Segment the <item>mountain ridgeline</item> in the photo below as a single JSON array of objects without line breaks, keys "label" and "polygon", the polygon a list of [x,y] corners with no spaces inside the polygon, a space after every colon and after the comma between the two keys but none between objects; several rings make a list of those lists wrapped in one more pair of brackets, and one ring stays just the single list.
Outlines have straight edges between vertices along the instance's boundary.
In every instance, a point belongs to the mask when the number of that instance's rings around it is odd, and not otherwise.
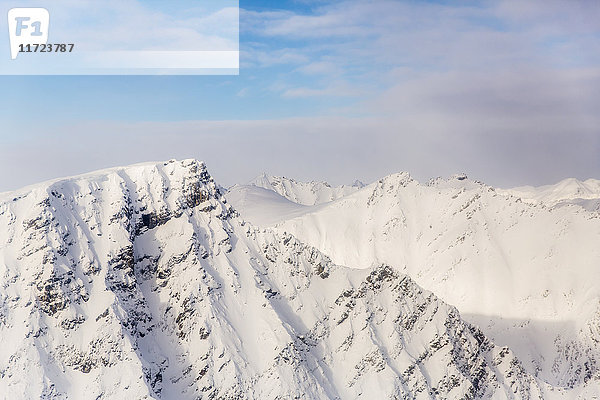
[{"label": "mountain ridgeline", "polygon": [[[368,267],[349,256],[345,267],[334,245],[323,240],[333,259],[317,245],[282,228],[259,227],[244,220],[243,210],[230,206],[224,189],[214,182],[203,163],[192,159],[111,169],[41,184],[0,195],[0,348],[0,397],[14,399],[326,399],[387,398],[391,399],[568,398],[596,393],[597,379],[593,348],[587,355],[589,373],[572,371],[577,379],[570,385],[554,385],[522,362],[509,346],[495,344],[482,329],[466,321],[456,309],[416,283],[408,273],[414,271],[376,257]],[[317,207],[324,210],[360,193],[377,193],[369,186]],[[378,191],[402,190],[383,186]]]},{"label": "mountain ridgeline", "polygon": [[408,275],[420,285],[459,309],[465,319],[481,328],[484,333],[497,344],[510,346],[528,372],[554,387],[569,391],[570,399],[582,390],[581,398],[597,395],[600,372],[600,279],[600,213],[592,205],[600,200],[599,182],[591,179],[584,182],[568,179],[555,185],[538,188],[498,189],[470,179],[462,174],[420,183],[404,172],[385,177],[361,189],[332,201],[313,206],[278,206],[294,198],[294,194],[286,193],[284,198],[271,191],[268,196],[253,184],[232,188],[227,196],[243,218],[259,226],[270,227],[281,233],[289,233],[324,252],[336,263],[354,268],[368,268],[385,263]]}]

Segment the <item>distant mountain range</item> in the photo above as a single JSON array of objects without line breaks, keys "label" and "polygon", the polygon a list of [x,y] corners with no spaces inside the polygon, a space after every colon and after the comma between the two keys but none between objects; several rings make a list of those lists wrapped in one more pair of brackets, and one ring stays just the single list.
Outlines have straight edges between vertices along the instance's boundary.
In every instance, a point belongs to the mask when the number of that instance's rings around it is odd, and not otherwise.
[{"label": "distant mountain range", "polygon": [[490,187],[461,176],[420,184],[403,172],[370,184],[333,187],[325,183],[307,183],[263,175],[248,185],[237,185],[227,191],[215,182],[204,164],[195,160],[171,161],[111,169],[39,184],[0,196],[0,397],[14,399],[387,399],[506,399],[587,399],[600,394],[600,214],[568,198],[553,202]]},{"label": "distant mountain range", "polygon": [[365,186],[361,181],[357,180],[351,185],[332,186],[326,182],[299,182],[293,179],[282,177],[268,175],[264,173],[251,181],[250,185],[273,191],[295,203],[305,205],[316,205],[332,201],[345,196],[363,188]]}]

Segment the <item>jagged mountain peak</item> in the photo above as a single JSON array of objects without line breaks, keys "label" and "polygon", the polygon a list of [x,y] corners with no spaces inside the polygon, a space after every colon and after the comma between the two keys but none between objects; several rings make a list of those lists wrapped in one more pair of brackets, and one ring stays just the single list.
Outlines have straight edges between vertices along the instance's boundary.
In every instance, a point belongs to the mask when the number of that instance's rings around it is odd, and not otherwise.
[{"label": "jagged mountain peak", "polygon": [[458,174],[445,178],[439,177],[430,179],[427,183],[423,184],[416,180],[407,172],[401,172],[386,176],[372,184],[366,186],[357,192],[347,195],[348,199],[352,199],[357,200],[368,195],[367,205],[377,204],[381,202],[385,202],[389,203],[390,207],[397,203],[399,199],[407,199],[417,197],[429,197],[434,193],[443,194],[448,194],[454,199],[463,194],[479,198],[488,194],[495,195],[495,189],[477,180],[471,180],[464,174]]},{"label": "jagged mountain peak", "polygon": [[104,182],[116,179],[120,176],[127,176],[132,183],[150,179],[156,179],[160,176],[166,185],[170,182],[178,182],[177,188],[182,188],[186,180],[192,179],[201,180],[206,183],[214,182],[208,171],[205,163],[194,159],[187,159],[179,161],[173,159],[165,162],[148,162],[119,167],[114,167],[64,178],[59,178],[32,185],[10,192],[0,193],[0,201],[5,201],[34,194],[41,195],[45,192],[76,187],[80,184],[98,188]]},{"label": "jagged mountain peak", "polygon": [[264,172],[249,182],[249,184],[255,184],[258,186],[263,183],[280,184],[284,184],[285,182],[289,182],[297,184],[309,184],[322,185],[328,187],[332,186],[326,181],[317,181],[313,180],[305,182],[297,180],[293,178],[284,176],[270,175]]},{"label": "jagged mountain peak", "polygon": [[454,174],[446,178],[441,177],[431,178],[424,186],[434,187],[442,189],[457,189],[470,190],[474,189],[477,190],[482,189],[487,191],[496,189],[478,180],[474,180],[470,178],[464,173]]},{"label": "jagged mountain peak", "polygon": [[413,179],[409,172],[404,171],[396,173],[390,174],[377,181],[383,183],[392,184],[395,182],[399,183],[403,186],[406,186],[407,183],[409,183],[413,182],[418,183],[415,179]]},{"label": "jagged mountain peak", "polygon": [[271,176],[263,173],[249,183],[248,185],[259,187],[272,191],[295,203],[303,205],[317,205],[332,201],[354,192],[362,188],[362,184],[347,185],[335,186],[335,187],[324,181],[319,181],[301,182],[294,179],[281,176]]},{"label": "jagged mountain peak", "polygon": [[360,189],[366,186],[366,184],[362,182],[363,181],[357,179],[357,180],[354,181],[351,186],[356,187]]}]

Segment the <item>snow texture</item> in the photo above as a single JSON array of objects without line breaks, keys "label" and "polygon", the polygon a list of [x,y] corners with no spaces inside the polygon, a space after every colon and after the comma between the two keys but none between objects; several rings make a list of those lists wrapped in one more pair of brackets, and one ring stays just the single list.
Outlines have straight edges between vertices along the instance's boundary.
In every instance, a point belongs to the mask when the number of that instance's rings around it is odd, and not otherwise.
[{"label": "snow texture", "polygon": [[[224,190],[214,182],[203,163],[193,160],[173,161],[106,170],[39,184],[0,197],[0,397],[10,399],[370,399],[589,398],[597,393],[596,348],[577,347],[583,342],[564,342],[554,386],[530,371],[509,346],[495,344],[481,329],[463,319],[458,310],[419,285],[403,271],[414,273],[424,282],[452,282],[457,293],[477,292],[482,303],[497,305],[487,297],[499,297],[497,309],[511,316],[550,306],[536,297],[538,286],[550,283],[541,276],[538,282],[517,282],[520,269],[537,268],[535,258],[494,274],[491,267],[467,268],[475,276],[462,282],[449,273],[447,279],[424,279],[445,272],[434,256],[451,243],[465,256],[475,252],[466,245],[489,234],[482,223],[506,218],[500,227],[531,226],[519,234],[532,234],[538,217],[547,231],[567,236],[553,236],[552,261],[545,264],[552,271],[561,271],[563,257],[572,257],[572,270],[586,270],[587,280],[571,270],[570,279],[551,288],[556,291],[577,281],[579,289],[567,300],[558,301],[556,293],[548,293],[560,315],[570,309],[590,340],[599,341],[596,282],[590,278],[598,264],[584,264],[598,254],[588,247],[598,220],[584,210],[536,208],[494,193],[493,189],[469,182],[438,182],[422,187],[405,174],[393,176],[319,207],[317,214],[303,213],[286,203],[276,210],[292,217],[281,221],[276,229],[256,227],[245,221],[224,197]],[[297,226],[300,234],[310,232],[320,212],[322,224],[334,221],[337,212],[346,213],[346,221],[338,227],[319,225],[324,230],[313,237],[334,259],[282,229],[282,225]],[[531,300],[515,310],[502,309],[507,301],[525,293],[529,289]],[[409,235],[432,230],[435,217],[438,236],[421,233],[420,246],[411,253]],[[582,254],[563,254],[566,240],[579,239]],[[500,235],[488,262],[496,262],[496,249],[513,243]],[[481,229],[456,243],[453,238],[463,228]],[[407,217],[377,228],[373,222],[397,217],[399,210]],[[510,261],[530,255],[522,249],[504,257]],[[405,240],[388,246],[380,234]],[[510,296],[499,293],[509,283],[517,285]],[[436,252],[416,253],[426,248],[429,240]],[[367,266],[363,261],[362,248],[372,257]],[[474,242],[482,253],[490,242]],[[544,251],[547,237],[541,236],[537,245]],[[384,255],[394,255],[395,264],[384,262]],[[346,256],[337,246],[346,239]],[[452,261],[455,249],[442,258]],[[344,266],[335,259],[347,259],[349,267]],[[434,215],[434,204],[445,209]],[[420,261],[419,267],[408,267],[408,263]],[[477,214],[484,208],[487,220]],[[511,276],[494,283],[503,274]],[[559,226],[548,225],[558,218]],[[502,217],[493,214],[503,209]]]}]

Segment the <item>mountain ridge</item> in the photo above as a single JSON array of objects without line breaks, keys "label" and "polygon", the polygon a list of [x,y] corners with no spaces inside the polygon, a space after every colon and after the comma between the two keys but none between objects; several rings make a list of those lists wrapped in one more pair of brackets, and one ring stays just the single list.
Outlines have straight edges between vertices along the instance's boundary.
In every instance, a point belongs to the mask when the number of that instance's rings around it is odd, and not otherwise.
[{"label": "mountain ridge", "polygon": [[293,202],[304,205],[316,205],[328,202],[344,196],[362,188],[364,185],[361,181],[357,180],[351,185],[332,186],[327,182],[323,181],[319,182],[315,181],[306,182],[302,182],[282,176],[273,176],[263,173],[248,183],[247,185],[257,186],[265,189],[273,191]]},{"label": "mountain ridge", "polygon": [[351,398],[378,393],[380,398],[541,398],[547,394],[563,395],[526,372],[509,348],[494,345],[480,330],[462,320],[457,311],[417,285],[411,278],[386,265],[360,270],[335,265],[326,255],[292,236],[250,226],[229,204],[203,164],[193,159],[117,169],[40,186],[0,203],[0,223],[8,229],[0,231],[0,335],[6,345],[0,351],[0,392],[15,398],[130,398],[141,399],[224,398]]},{"label": "mountain ridge", "polygon": [[[276,224],[275,228],[281,232],[289,232],[326,253],[337,263],[354,267],[365,268],[378,263],[394,265],[467,315],[474,315],[472,322],[477,322],[490,337],[503,344],[522,342],[521,346],[512,346],[530,371],[555,385],[572,387],[597,378],[599,354],[597,334],[590,333],[598,323],[599,289],[588,277],[598,275],[600,255],[596,244],[600,234],[599,215],[578,207],[548,207],[543,204],[529,203],[477,181],[471,181],[464,175],[433,179],[423,185],[404,173],[389,175],[359,191],[331,202],[313,207]],[[508,329],[494,321],[498,315],[506,320],[523,321]],[[244,219],[247,214],[243,207],[238,209]],[[558,324],[546,325],[544,321],[554,321]],[[537,342],[534,347],[523,344]],[[479,315],[490,317],[483,321]],[[260,203],[253,207],[260,210]],[[544,333],[551,326],[552,332]]]}]

